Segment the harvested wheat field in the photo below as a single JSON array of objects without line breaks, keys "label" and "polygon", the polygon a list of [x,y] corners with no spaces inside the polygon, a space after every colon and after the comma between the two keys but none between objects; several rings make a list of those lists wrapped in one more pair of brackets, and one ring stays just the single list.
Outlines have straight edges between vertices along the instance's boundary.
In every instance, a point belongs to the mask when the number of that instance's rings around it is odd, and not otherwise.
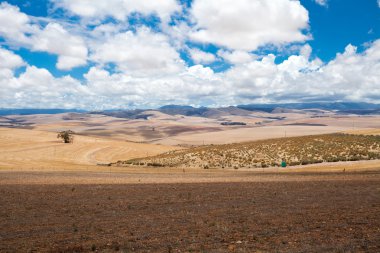
[{"label": "harvested wheat field", "polygon": [[[222,144],[273,138],[333,133],[347,131],[358,131],[370,129],[379,129],[380,117],[376,115],[365,117],[336,115],[332,112],[328,113],[318,114],[300,111],[296,113],[278,113],[246,112],[243,116],[229,115],[207,115],[207,117],[199,117],[180,115],[170,115],[156,111],[146,111],[133,118],[120,118],[104,115],[81,113],[67,113],[52,115],[13,115],[5,117],[0,117],[0,125],[26,128],[46,132],[54,132],[70,129],[82,136],[104,139],[162,144],[163,145],[176,145],[187,146],[209,144]],[[239,121],[244,122],[246,126],[222,126],[221,122]],[[316,114],[323,118],[313,118]]]},{"label": "harvested wheat field", "polygon": [[107,163],[127,157],[134,158],[158,154],[169,151],[175,148],[160,145],[144,144],[109,139],[97,137],[91,137],[75,135],[74,143],[66,144],[57,138],[57,133],[42,131],[22,129],[0,128],[0,168],[27,169],[74,169],[85,168],[100,164]]},{"label": "harvested wheat field", "polygon": [[[211,172],[194,174],[190,173],[193,183],[120,183],[121,178],[128,182],[130,176],[139,176],[144,180],[154,174],[124,173],[56,172],[1,172],[0,191],[0,252],[380,252],[380,172],[375,170],[371,172],[335,173],[285,173]],[[201,183],[203,178],[225,178],[225,182]],[[228,182],[228,179],[244,177],[252,182]],[[91,183],[93,178],[107,178],[100,184]],[[187,177],[187,172],[176,172],[173,177]],[[73,181],[65,181],[67,177],[77,179]]]}]

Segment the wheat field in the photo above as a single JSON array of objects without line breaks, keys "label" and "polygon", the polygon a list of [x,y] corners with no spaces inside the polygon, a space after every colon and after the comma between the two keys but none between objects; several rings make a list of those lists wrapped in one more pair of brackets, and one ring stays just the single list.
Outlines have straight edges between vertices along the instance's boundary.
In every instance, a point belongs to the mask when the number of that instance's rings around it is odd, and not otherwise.
[{"label": "wheat field", "polygon": [[73,169],[78,169],[101,164],[109,163],[115,160],[142,157],[160,154],[174,149],[175,148],[161,145],[145,144],[122,141],[113,140],[102,138],[75,135],[73,144],[64,144],[61,140],[57,139],[57,134],[53,132],[40,131],[23,129],[0,128],[0,168],[27,169],[56,169],[60,168]]}]

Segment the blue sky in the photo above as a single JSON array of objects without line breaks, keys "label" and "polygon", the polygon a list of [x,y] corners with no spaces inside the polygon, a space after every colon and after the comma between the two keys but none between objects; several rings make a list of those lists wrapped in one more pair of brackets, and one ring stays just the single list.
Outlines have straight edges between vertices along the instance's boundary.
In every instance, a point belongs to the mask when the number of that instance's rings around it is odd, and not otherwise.
[{"label": "blue sky", "polygon": [[92,109],[137,108],[157,107],[167,104],[187,104],[195,106],[222,106],[251,103],[354,101],[380,103],[380,2],[373,0],[358,1],[354,0],[273,0],[269,1],[251,0],[162,0],[153,2],[148,0],[80,0],[37,0],[31,1],[9,0],[0,2],[0,108],[69,108]]}]

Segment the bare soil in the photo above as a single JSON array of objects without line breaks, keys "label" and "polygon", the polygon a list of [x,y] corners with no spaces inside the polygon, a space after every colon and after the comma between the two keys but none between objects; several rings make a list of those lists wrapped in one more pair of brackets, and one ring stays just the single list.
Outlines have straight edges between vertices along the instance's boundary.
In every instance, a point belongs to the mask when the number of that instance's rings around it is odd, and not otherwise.
[{"label": "bare soil", "polygon": [[[243,176],[252,182],[218,182],[196,183],[196,176],[192,175],[194,183],[164,183],[158,184],[146,183],[120,183],[120,179],[126,178],[126,182],[131,175],[127,173],[119,173],[111,175],[94,172],[10,172],[0,172],[0,252],[157,252],[380,252],[380,171],[373,172],[307,173],[267,173],[263,174],[240,172],[223,174],[233,178]],[[199,173],[197,178],[201,182],[203,177],[219,176],[219,173]],[[91,178],[107,177],[103,184],[91,184]],[[142,180],[148,178],[150,174],[141,174]],[[65,180],[70,176],[76,180]],[[180,177],[178,173],[173,177]]]}]

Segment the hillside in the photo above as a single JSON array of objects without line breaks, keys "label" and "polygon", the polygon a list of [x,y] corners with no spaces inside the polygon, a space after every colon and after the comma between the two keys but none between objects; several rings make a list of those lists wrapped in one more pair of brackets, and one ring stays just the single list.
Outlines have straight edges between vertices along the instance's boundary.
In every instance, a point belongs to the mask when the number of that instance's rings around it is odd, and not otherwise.
[{"label": "hillside", "polygon": [[145,144],[114,140],[106,138],[92,137],[75,135],[73,144],[64,144],[61,140],[57,139],[57,132],[51,132],[22,129],[0,128],[0,169],[57,169],[62,168],[75,170],[93,165],[104,164],[120,159],[129,159],[149,155],[155,155],[172,150],[174,148],[160,145]]},{"label": "hillside", "polygon": [[233,144],[204,146],[186,150],[169,152],[161,155],[145,158],[118,162],[117,165],[137,165],[182,167],[203,168],[257,168],[273,166],[279,166],[284,159],[289,166],[327,162],[350,161],[380,159],[380,136],[372,136],[341,134],[327,134],[321,135],[285,138],[273,139]]}]

